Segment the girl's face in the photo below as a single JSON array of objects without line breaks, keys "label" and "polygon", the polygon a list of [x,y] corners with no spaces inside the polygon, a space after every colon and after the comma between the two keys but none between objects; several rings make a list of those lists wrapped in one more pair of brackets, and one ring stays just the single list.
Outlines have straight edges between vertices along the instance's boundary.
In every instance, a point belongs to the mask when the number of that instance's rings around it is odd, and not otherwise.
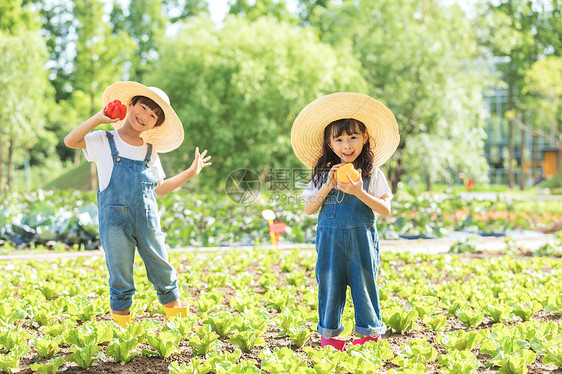
[{"label": "girl's face", "polygon": [[151,109],[145,104],[141,102],[138,102],[133,105],[129,103],[129,120],[131,125],[136,131],[141,132],[147,131],[153,129],[157,121],[158,117],[155,112]]},{"label": "girl's face", "polygon": [[342,163],[353,163],[357,157],[361,154],[363,146],[367,139],[366,134],[362,134],[354,131],[350,134],[345,131],[343,131],[338,137],[336,133],[331,135],[329,144],[331,148],[334,152],[340,159]]}]

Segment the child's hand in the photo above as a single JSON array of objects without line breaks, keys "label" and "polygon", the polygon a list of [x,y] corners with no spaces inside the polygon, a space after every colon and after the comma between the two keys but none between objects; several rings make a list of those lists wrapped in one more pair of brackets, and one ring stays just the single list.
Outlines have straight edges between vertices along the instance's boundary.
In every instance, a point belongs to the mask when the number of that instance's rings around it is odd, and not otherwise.
[{"label": "child's hand", "polygon": [[195,158],[191,165],[189,169],[192,170],[194,176],[199,174],[203,168],[211,165],[211,163],[206,162],[211,159],[211,156],[205,157],[207,150],[205,150],[201,153],[199,153],[199,149],[200,148],[196,147],[195,154]]},{"label": "child's hand", "polygon": [[114,123],[120,120],[119,118],[112,119],[105,114],[105,108],[102,108],[101,110],[94,115],[99,122],[102,123]]},{"label": "child's hand", "polygon": [[363,190],[363,183],[362,178],[360,173],[359,175],[359,179],[355,182],[352,180],[348,173],[346,173],[346,176],[348,180],[348,183],[342,183],[338,181],[337,183],[338,187],[341,191],[351,195],[355,195],[356,196],[362,192]]},{"label": "child's hand", "polygon": [[335,187],[337,183],[335,175],[337,169],[343,165],[344,165],[344,163],[340,163],[333,166],[330,170],[328,176],[327,184],[330,188],[331,189]]}]

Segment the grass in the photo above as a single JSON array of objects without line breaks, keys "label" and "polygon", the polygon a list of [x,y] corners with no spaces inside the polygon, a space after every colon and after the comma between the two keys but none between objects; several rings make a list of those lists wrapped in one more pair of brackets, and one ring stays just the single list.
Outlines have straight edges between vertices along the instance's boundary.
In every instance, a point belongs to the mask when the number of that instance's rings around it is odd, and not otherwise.
[{"label": "grass", "polygon": [[44,189],[65,189],[86,190],[90,189],[90,163],[84,162],[78,166],[69,170],[65,173],[43,186]]}]

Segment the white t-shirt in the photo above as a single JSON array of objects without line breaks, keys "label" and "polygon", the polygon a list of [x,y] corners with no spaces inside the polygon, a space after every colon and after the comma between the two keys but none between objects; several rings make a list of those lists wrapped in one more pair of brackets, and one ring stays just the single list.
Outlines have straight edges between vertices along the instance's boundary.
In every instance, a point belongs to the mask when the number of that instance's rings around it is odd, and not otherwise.
[{"label": "white t-shirt", "polygon": [[[375,166],[371,174],[371,178],[366,192],[378,198],[379,198],[387,193],[391,199],[393,195],[385,177],[383,173],[379,168]],[[315,194],[320,190],[321,186],[315,187],[312,180],[308,184],[304,191],[300,196],[304,198],[311,196]],[[336,184],[336,189],[338,188]]]},{"label": "white t-shirt", "polygon": [[[82,149],[87,160],[96,164],[100,191],[102,191],[108,186],[111,176],[113,168],[113,161],[108,138],[105,131],[99,130],[85,135],[86,149]],[[116,147],[120,157],[141,161],[145,159],[148,147],[146,143],[140,146],[134,146],[124,142],[120,137],[116,129],[110,133],[113,134]],[[151,159],[149,164],[150,170],[158,181],[164,180],[165,176],[158,154],[153,148]]]}]

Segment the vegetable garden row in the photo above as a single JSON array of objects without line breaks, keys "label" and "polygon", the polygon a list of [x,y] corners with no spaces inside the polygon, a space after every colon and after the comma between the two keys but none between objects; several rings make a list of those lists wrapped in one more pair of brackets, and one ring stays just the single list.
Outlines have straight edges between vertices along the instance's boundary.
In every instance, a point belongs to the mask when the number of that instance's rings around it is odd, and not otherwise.
[{"label": "vegetable garden row", "polygon": [[[269,241],[267,225],[260,212],[269,208],[276,213],[278,220],[287,224],[289,228],[280,239],[294,243],[303,243],[314,239],[317,220],[303,213],[301,202],[296,198],[282,200],[264,196],[252,204],[240,205],[229,199],[226,195],[205,195],[182,191],[159,198],[162,228],[168,235],[166,243],[172,247],[183,246],[258,245]],[[499,199],[492,201],[481,201],[467,200],[454,196],[440,198],[413,196],[403,193],[396,196],[392,203],[393,211],[390,217],[380,217],[377,226],[382,239],[411,238],[432,238],[443,237],[454,231],[466,231],[477,234],[501,234],[510,229],[521,229],[554,232],[562,229],[562,201],[526,202]],[[99,249],[99,239],[97,221],[97,207],[94,193],[73,191],[39,191],[31,193],[10,195],[0,203],[0,245],[4,244],[5,249],[47,246],[64,249],[75,247],[86,249]]]},{"label": "vegetable garden row", "polygon": [[352,347],[353,307],[349,299],[343,321],[348,342],[344,353],[328,347],[321,349],[318,334],[314,331],[317,320],[317,290],[314,276],[315,252],[308,250],[279,251],[274,249],[228,251],[219,248],[213,253],[171,253],[172,262],[177,269],[182,292],[190,302],[190,318],[166,320],[139,258],[135,270],[137,291],[133,306],[134,323],[124,330],[111,322],[105,264],[102,256],[57,259],[52,261],[15,261],[1,263],[0,296],[0,368],[6,372],[49,373],[65,368],[70,372],[90,371],[96,373],[319,373],[423,373],[491,373],[562,373],[562,295],[561,291],[562,259],[547,257],[516,258],[509,256],[494,256],[482,259],[456,255],[413,255],[406,252],[382,254],[379,282],[383,319],[389,330],[383,341]]}]

